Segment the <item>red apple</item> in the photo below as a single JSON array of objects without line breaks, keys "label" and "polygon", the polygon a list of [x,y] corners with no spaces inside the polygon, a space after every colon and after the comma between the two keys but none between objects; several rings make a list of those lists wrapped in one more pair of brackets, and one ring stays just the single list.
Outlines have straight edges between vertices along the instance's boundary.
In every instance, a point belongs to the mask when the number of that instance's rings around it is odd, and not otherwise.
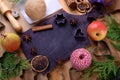
[{"label": "red apple", "polygon": [[106,36],[107,32],[107,28],[105,24],[103,22],[99,21],[93,21],[93,22],[89,24],[87,28],[87,32],[90,38],[95,41],[99,41],[103,40]]},{"label": "red apple", "polygon": [[2,38],[1,36],[1,45],[5,51],[9,52],[13,52],[19,48],[21,43],[20,37],[16,34],[14,33],[7,33],[5,34],[1,34]]}]

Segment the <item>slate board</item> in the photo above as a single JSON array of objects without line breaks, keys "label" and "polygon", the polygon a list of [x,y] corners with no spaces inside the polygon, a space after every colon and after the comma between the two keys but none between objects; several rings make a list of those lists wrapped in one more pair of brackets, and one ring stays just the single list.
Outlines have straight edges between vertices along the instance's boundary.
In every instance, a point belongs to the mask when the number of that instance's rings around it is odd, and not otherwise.
[{"label": "slate board", "polygon": [[[36,32],[32,32],[32,30],[30,29],[22,34],[20,35],[22,42],[21,47],[24,53],[27,58],[28,59],[30,60],[35,56],[30,54],[30,47],[33,46],[34,46],[37,52],[37,55],[45,55],[48,59],[50,63],[49,66],[46,71],[42,72],[45,73],[47,73],[56,67],[56,62],[59,58],[61,60],[65,60],[69,59],[71,54],[75,49],[80,48],[86,47],[86,46],[90,44],[86,31],[86,29],[89,23],[90,23],[87,19],[88,16],[93,16],[95,19],[98,18],[99,15],[101,15],[101,12],[95,8],[93,9],[92,10],[92,11],[84,15],[75,15],[69,14],[63,10],[62,9],[59,13],[65,14],[63,15],[66,17],[67,21],[65,25],[64,26],[60,26],[55,23],[55,20],[56,14],[51,17],[45,21],[41,23],[37,24],[40,25],[52,24],[53,25],[53,29],[42,31]],[[75,30],[78,28],[81,28],[83,33],[84,33],[85,39],[83,40],[76,40],[74,37]],[[26,34],[30,34],[32,38],[31,42],[27,43],[23,40],[23,35]],[[77,25],[76,27],[72,27],[69,22],[73,18],[75,18],[77,21]]]}]

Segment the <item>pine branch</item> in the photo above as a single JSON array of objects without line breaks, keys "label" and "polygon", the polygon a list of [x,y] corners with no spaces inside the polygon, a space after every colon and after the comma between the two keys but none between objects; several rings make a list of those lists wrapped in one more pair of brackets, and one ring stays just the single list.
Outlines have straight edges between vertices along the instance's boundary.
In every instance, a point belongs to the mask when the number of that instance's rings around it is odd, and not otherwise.
[{"label": "pine branch", "polygon": [[17,3],[19,0],[8,0],[9,2],[13,2]]},{"label": "pine branch", "polygon": [[82,77],[83,77],[82,80],[86,80],[87,78],[91,76],[91,74],[97,73],[98,75],[98,79],[101,80],[110,80],[108,79],[112,76],[116,76],[117,71],[118,69],[113,59],[112,60],[108,59],[109,60],[105,62],[101,62],[93,61],[91,66],[86,70],[85,71],[85,72]]},{"label": "pine branch", "polygon": [[107,37],[113,41],[117,43],[116,44],[112,42],[111,42],[114,47],[118,50],[120,50],[120,26],[116,21],[112,15],[110,17],[106,18],[105,22],[106,20],[106,23],[107,27],[108,25],[108,30]]},{"label": "pine branch", "polygon": [[109,21],[105,21],[107,22],[107,26],[109,26],[108,29],[107,37],[111,39],[116,41],[120,41],[120,29],[119,25],[112,16],[109,17],[110,21],[108,22]]},{"label": "pine branch", "polygon": [[111,43],[116,49],[120,51],[120,43],[115,43],[111,42]]},{"label": "pine branch", "polygon": [[19,76],[19,75],[21,71],[29,68],[30,66],[28,61],[20,58],[21,57],[16,56],[12,53],[8,53],[6,51],[1,59],[0,57],[0,65],[1,63],[0,70],[1,70],[0,73],[0,80],[7,79],[5,80],[9,80],[10,77],[14,77]]},{"label": "pine branch", "polygon": [[84,75],[82,75],[82,80],[86,80],[87,78],[92,76],[93,73],[90,73],[97,67],[93,66],[93,62],[92,65],[91,64],[90,68],[86,69],[88,70],[85,70]]}]

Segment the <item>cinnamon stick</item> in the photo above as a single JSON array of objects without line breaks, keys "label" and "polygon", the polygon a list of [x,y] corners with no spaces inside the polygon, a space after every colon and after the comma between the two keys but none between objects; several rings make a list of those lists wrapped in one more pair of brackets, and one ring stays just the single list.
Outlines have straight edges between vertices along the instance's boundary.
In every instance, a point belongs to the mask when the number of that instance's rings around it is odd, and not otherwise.
[{"label": "cinnamon stick", "polygon": [[68,7],[69,7],[73,10],[75,10],[77,8],[77,4],[75,0],[65,0],[66,3]]},{"label": "cinnamon stick", "polygon": [[32,27],[32,30],[33,32],[45,30],[53,28],[52,24],[47,24],[49,25],[40,26]]}]

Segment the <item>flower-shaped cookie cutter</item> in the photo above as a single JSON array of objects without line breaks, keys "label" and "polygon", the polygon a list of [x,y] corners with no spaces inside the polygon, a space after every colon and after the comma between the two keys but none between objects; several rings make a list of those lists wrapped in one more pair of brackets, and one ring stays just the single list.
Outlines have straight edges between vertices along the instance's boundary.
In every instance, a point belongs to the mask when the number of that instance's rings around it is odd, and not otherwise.
[{"label": "flower-shaped cookie cutter", "polygon": [[64,25],[65,24],[67,20],[64,15],[65,14],[59,13],[61,14],[57,14],[55,20],[56,24],[60,25]]}]

